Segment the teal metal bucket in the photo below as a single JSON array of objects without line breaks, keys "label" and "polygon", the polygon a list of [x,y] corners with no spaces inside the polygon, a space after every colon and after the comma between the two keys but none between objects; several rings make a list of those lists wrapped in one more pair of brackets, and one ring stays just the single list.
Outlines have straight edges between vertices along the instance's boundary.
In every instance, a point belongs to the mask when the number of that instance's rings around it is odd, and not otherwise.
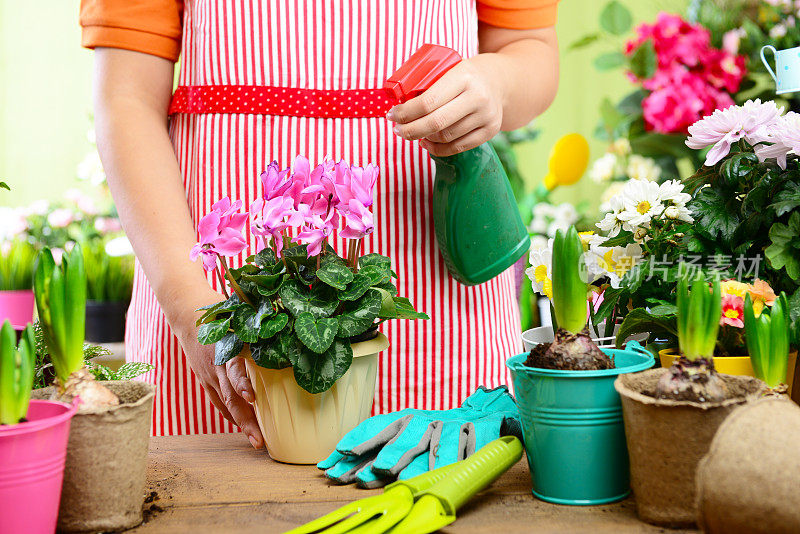
[{"label": "teal metal bucket", "polygon": [[635,341],[629,341],[625,350],[613,349],[601,349],[607,354],[614,356],[616,368],[596,371],[566,371],[525,367],[526,353],[511,357],[506,364],[511,372],[522,424],[526,452],[532,479],[534,496],[548,502],[570,505],[599,505],[624,499],[630,492],[629,467],[620,397],[614,387],[614,381],[619,374],[643,371],[654,366],[655,360],[652,354]]}]

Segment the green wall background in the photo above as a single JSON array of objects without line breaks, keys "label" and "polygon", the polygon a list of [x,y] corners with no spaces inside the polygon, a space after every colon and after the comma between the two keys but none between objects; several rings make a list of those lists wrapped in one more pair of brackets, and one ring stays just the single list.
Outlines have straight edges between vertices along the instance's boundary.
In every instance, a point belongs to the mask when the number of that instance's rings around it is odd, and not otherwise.
[{"label": "green wall background", "polygon": [[[91,185],[76,180],[76,167],[92,147],[86,136],[91,124],[91,52],[79,47],[78,4],[76,0],[39,0],[35,2],[0,0],[0,179],[6,179],[14,191],[0,195],[0,205],[23,205],[40,198],[58,199],[66,189],[78,187],[91,193]],[[562,53],[560,89],[554,105],[534,123],[542,132],[537,140],[521,146],[519,150],[521,167],[532,188],[545,175],[550,147],[562,134],[578,131],[591,140],[592,159],[602,154],[606,146],[591,137],[598,120],[599,103],[607,96],[616,99],[631,89],[621,70],[599,73],[591,64],[599,50],[606,50],[602,44],[583,50],[568,51],[568,46],[581,36],[598,30],[598,14],[606,2],[599,0],[562,0],[559,10],[558,31]],[[679,11],[685,9],[688,0],[622,0],[633,12],[635,23],[652,20],[660,10]],[[585,177],[578,185],[555,193],[556,200],[585,201],[596,207],[598,188]]]}]

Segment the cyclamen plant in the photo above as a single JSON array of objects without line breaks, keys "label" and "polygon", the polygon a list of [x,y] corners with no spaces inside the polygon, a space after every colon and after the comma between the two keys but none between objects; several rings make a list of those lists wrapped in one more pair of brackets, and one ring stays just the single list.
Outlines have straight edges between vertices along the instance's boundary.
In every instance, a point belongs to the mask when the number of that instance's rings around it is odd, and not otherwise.
[{"label": "cyclamen plant", "polygon": [[[218,278],[225,300],[205,308],[198,322],[198,339],[202,344],[215,344],[215,365],[222,365],[242,352],[246,343],[254,363],[269,369],[292,368],[297,384],[310,393],[320,393],[329,389],[350,368],[353,356],[351,343],[373,337],[379,324],[388,319],[427,319],[428,315],[416,311],[408,299],[397,295],[390,258],[376,253],[361,255],[364,238],[375,230],[371,206],[379,169],[371,163],[364,168],[327,160],[312,169],[307,158],[299,156],[294,159],[293,169],[283,169],[273,161],[261,175],[262,196],[251,203],[248,211],[241,212],[243,202],[222,198],[198,223],[200,239],[189,254],[193,261],[202,258],[204,268]],[[240,253],[248,246],[243,231],[248,219],[250,232],[255,238],[257,253],[246,258],[243,266],[231,269],[226,258]],[[340,257],[328,242],[334,232],[348,241],[347,254]]]}]

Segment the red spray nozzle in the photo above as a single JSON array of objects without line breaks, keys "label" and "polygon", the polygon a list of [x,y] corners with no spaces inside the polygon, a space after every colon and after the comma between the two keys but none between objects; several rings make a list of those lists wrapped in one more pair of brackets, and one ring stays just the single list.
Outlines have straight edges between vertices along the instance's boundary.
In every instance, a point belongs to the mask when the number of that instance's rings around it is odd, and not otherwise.
[{"label": "red spray nozzle", "polygon": [[451,68],[461,61],[461,56],[454,50],[440,45],[424,44],[385,81],[383,88],[387,90],[400,102],[404,102],[419,95],[426,90]]}]

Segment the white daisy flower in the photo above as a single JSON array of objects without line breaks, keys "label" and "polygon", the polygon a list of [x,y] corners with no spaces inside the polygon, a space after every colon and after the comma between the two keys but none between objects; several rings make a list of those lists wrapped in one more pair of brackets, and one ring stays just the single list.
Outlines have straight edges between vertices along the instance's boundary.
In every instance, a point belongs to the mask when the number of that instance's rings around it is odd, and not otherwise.
[{"label": "white daisy flower", "polygon": [[626,185],[623,191],[622,198],[624,208],[618,217],[624,222],[623,229],[633,231],[639,227],[648,227],[652,218],[662,214],[664,207],[661,201],[658,184],[654,182],[649,182],[638,180],[630,180]]},{"label": "white daisy flower", "polygon": [[553,239],[549,239],[545,247],[532,248],[529,255],[530,268],[526,269],[526,274],[531,281],[534,292],[552,299],[552,279],[551,275],[552,263],[552,255]]},{"label": "white daisy flower", "polygon": [[611,202],[613,198],[617,197],[622,194],[625,183],[623,182],[612,182],[601,195],[601,199],[600,212],[603,213],[609,212],[614,210]]},{"label": "white daisy flower", "polygon": [[617,236],[625,223],[620,217],[625,207],[623,202],[622,195],[617,195],[619,196],[612,197],[607,204],[608,212],[600,222],[596,223],[596,227],[611,237]]},{"label": "white daisy flower", "polygon": [[684,192],[684,186],[679,180],[667,180],[659,186],[659,195],[662,202],[671,205],[681,207],[686,205],[691,199],[691,195]]}]

